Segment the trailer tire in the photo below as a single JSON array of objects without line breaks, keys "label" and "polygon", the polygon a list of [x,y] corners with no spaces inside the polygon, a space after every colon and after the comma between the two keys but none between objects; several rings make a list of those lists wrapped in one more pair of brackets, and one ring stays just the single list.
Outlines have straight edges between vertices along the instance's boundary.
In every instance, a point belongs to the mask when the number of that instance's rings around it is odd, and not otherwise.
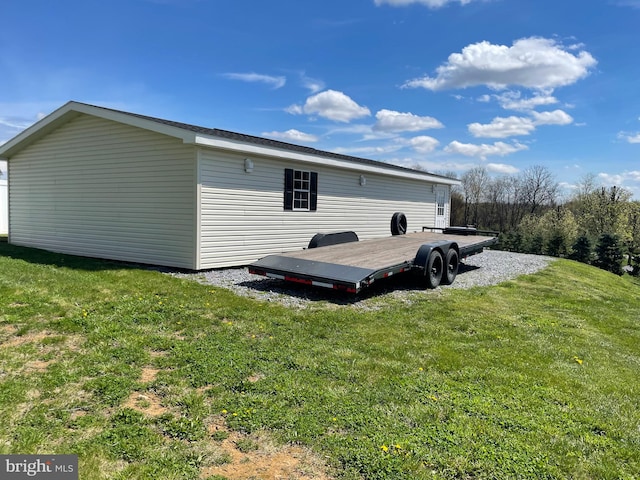
[{"label": "trailer tire", "polygon": [[444,267],[444,263],[442,255],[439,251],[434,249],[431,253],[427,262],[425,270],[426,283],[428,288],[435,288],[439,286],[442,280],[443,276]]},{"label": "trailer tire", "polygon": [[395,212],[392,217],[390,226],[392,235],[404,235],[407,230],[407,220],[405,214],[401,212]]},{"label": "trailer tire", "polygon": [[458,252],[452,248],[447,252],[445,260],[444,265],[445,266],[441,282],[444,285],[449,285],[453,283],[457,275],[459,266],[459,257]]}]

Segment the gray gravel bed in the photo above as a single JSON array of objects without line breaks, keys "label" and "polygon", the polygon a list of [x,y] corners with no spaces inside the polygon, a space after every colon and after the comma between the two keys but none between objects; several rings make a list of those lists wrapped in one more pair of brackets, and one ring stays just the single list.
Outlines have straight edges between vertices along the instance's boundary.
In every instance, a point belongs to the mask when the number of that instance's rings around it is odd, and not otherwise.
[{"label": "gray gravel bed", "polygon": [[346,305],[368,310],[381,308],[385,300],[392,298],[410,304],[417,298],[427,295],[436,295],[447,289],[467,289],[472,287],[494,285],[526,274],[530,274],[543,270],[554,258],[494,250],[485,250],[484,252],[467,258],[460,266],[458,275],[453,285],[441,286],[432,290],[426,290],[411,281],[410,275],[401,275],[396,278],[378,282],[356,296],[320,288],[301,286],[278,280],[250,274],[245,268],[218,269],[194,273],[186,273],[166,272],[174,276],[192,279],[202,283],[228,289],[239,295],[245,296],[267,302],[276,302],[289,307],[298,308],[326,307],[330,305]]}]

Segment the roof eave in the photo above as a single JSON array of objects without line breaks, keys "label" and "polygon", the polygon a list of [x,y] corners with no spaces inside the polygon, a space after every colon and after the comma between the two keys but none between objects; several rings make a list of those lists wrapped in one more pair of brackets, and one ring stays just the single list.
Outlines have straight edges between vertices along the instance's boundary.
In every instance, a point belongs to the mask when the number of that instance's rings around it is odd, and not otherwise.
[{"label": "roof eave", "polygon": [[460,181],[458,180],[409,169],[398,169],[391,165],[387,166],[382,162],[376,165],[359,163],[356,159],[352,161],[293,151],[235,140],[199,134],[195,139],[195,145],[229,151],[247,155],[251,154],[286,160],[294,160],[306,163],[345,169],[366,173],[376,173],[403,178],[408,178],[444,185],[459,185]]},{"label": "roof eave", "polygon": [[458,180],[385,163],[352,158],[312,149],[308,151],[297,151],[276,145],[267,145],[195,131],[189,126],[174,123],[121,111],[70,101],[22,132],[12,139],[0,146],[0,160],[8,160],[23,149],[81,114],[85,114],[144,129],[179,139],[188,144],[231,151],[245,155],[252,154],[287,160],[295,160],[305,163],[328,166],[366,173],[375,173],[402,178],[408,178],[443,185],[460,185]]}]

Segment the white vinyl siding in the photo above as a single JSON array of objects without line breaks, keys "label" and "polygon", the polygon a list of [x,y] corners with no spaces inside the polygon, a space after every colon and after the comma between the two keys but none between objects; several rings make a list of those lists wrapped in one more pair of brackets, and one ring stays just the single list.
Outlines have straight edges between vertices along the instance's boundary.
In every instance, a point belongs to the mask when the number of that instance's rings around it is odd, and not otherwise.
[{"label": "white vinyl siding", "polygon": [[15,155],[10,161],[11,243],[78,255],[195,269],[195,227],[196,199],[194,190],[196,175],[195,149],[174,138],[92,116],[80,115]]},{"label": "white vinyl siding", "polygon": [[8,232],[8,181],[5,179],[0,179],[0,235],[6,235]]},{"label": "white vinyl siding", "polygon": [[361,172],[313,165],[312,170],[318,173],[318,198],[316,211],[285,211],[283,205],[284,169],[309,170],[308,166],[298,163],[251,156],[254,166],[251,173],[244,172],[245,157],[213,150],[202,150],[200,155],[201,209],[200,240],[200,268],[212,268],[247,264],[264,256],[304,248],[315,233],[348,230],[355,231],[361,239],[390,236],[390,221],[394,212],[402,210],[408,218],[408,232],[421,231],[422,226],[433,226],[435,221],[435,192],[431,184],[420,180],[403,179],[364,173],[366,185],[360,186]]}]

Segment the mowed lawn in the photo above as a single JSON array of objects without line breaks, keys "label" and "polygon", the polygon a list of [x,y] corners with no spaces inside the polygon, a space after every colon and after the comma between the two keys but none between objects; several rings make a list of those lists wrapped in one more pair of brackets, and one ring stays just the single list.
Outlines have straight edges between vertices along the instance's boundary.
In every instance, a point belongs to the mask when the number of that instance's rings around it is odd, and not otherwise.
[{"label": "mowed lawn", "polygon": [[410,302],[389,296],[368,301],[374,310],[319,301],[304,310],[234,296],[228,291],[130,266],[18,248],[0,241],[0,453],[78,453],[81,479],[275,478],[398,479],[465,478],[515,478],[640,479],[640,282],[627,276],[621,278],[585,265],[559,259],[544,271],[496,286],[463,290],[440,290],[410,295]]}]

